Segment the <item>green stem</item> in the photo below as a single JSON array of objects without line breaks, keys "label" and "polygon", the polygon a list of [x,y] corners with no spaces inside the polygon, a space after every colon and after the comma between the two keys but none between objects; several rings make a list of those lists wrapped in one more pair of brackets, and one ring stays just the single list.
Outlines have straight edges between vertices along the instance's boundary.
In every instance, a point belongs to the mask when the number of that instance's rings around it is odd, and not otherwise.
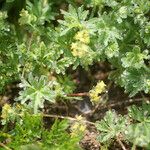
[{"label": "green stem", "polygon": [[89,16],[90,19],[94,17],[96,11],[96,7],[94,6],[91,13],[90,18]]},{"label": "green stem", "polygon": [[[78,119],[67,116],[54,115],[50,114],[42,114],[43,118],[44,117],[57,118],[70,120],[73,121],[78,121]],[[85,120],[82,120],[81,122],[86,123],[92,125],[96,126],[95,125],[95,124],[96,123]]]},{"label": "green stem", "polygon": [[13,150],[11,149],[4,144],[0,142],[0,147],[2,147],[7,150]]},{"label": "green stem", "polygon": [[136,150],[136,145],[134,141],[132,148],[130,149],[132,150]]},{"label": "green stem", "polygon": [[[30,36],[28,45],[27,52],[30,51],[33,38],[33,33],[31,33],[31,36]],[[27,63],[25,63],[23,69],[21,77],[23,78],[25,73],[26,66],[25,65]]]}]

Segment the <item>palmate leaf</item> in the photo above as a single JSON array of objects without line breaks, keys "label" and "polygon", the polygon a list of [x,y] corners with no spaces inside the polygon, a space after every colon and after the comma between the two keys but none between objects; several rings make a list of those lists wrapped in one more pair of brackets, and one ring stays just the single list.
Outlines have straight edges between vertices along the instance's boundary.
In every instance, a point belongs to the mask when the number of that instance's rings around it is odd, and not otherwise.
[{"label": "palmate leaf", "polygon": [[58,20],[59,24],[60,22],[61,28],[61,36],[65,35],[69,31],[74,28],[79,29],[85,28],[91,30],[91,32],[96,30],[95,22],[98,20],[94,18],[88,20],[87,21],[89,12],[88,10],[84,10],[84,7],[82,6],[77,9],[75,8],[71,5],[69,5],[69,7],[68,12],[67,12],[63,10],[61,10],[61,12],[64,16],[64,20]]},{"label": "palmate leaf", "polygon": [[98,41],[105,49],[106,45],[107,47],[109,43],[113,43],[114,41],[114,43],[118,40],[122,40],[121,30],[120,32],[119,28],[118,30],[112,21],[111,18],[112,17],[111,14],[109,15],[104,14],[99,16],[99,20],[96,25],[97,27],[99,37],[98,35]]},{"label": "palmate leaf", "polygon": [[65,76],[67,75],[63,76],[59,76],[57,77],[58,81],[62,86],[63,84],[64,90],[64,91],[66,94],[70,94],[74,92],[72,91],[74,91],[76,86],[75,87],[76,84],[73,80],[71,76]]},{"label": "palmate leaf", "polygon": [[145,26],[140,32],[142,38],[143,38],[145,44],[146,42],[147,46],[150,46],[150,35],[149,37],[150,31],[150,22],[146,22]]},{"label": "palmate leaf", "polygon": [[37,113],[38,109],[39,108],[43,108],[44,106],[44,101],[47,100],[53,103],[54,103],[56,98],[58,94],[61,95],[62,93],[60,91],[58,92],[59,89],[55,90],[55,88],[58,84],[57,82],[53,81],[48,81],[48,79],[44,76],[39,77],[41,78],[35,77],[33,77],[31,73],[28,78],[28,81],[24,79],[22,80],[21,87],[23,87],[23,90],[19,93],[20,95],[17,100],[21,101],[22,105],[23,104],[29,100],[30,101],[30,105],[33,107],[34,111],[34,113]]},{"label": "palmate leaf", "polygon": [[34,0],[33,3],[28,0],[27,3],[27,7],[26,7],[30,14],[32,14],[36,16],[37,18],[37,24],[42,25],[46,22],[44,21],[51,22],[49,21],[54,20],[54,15],[55,17],[56,13],[52,12],[52,8],[51,7],[52,3],[48,3],[48,1],[46,0]]},{"label": "palmate leaf", "polygon": [[83,8],[83,6],[78,8],[78,10],[71,5],[69,5],[68,12],[67,12],[63,10],[61,10],[61,12],[64,16],[64,20],[59,20],[57,21],[65,27],[67,27],[66,30],[64,33],[65,35],[65,32],[66,32],[73,28],[78,27],[76,28],[80,28],[82,27],[81,22],[81,21],[85,21],[85,19],[86,19],[89,12],[88,11],[84,11]]},{"label": "palmate leaf", "polygon": [[135,46],[131,52],[127,52],[125,58],[124,56],[121,60],[122,62],[122,66],[126,68],[131,67],[137,68],[138,69],[144,66],[144,59],[149,59],[148,51],[146,51],[146,50],[141,53],[140,47],[136,46]]},{"label": "palmate leaf", "polygon": [[150,104],[143,104],[142,107],[138,107],[134,105],[128,108],[128,113],[129,111],[128,115],[133,119],[140,122],[149,122],[150,124]]},{"label": "palmate leaf", "polygon": [[47,22],[51,22],[51,20],[54,20],[54,15],[55,17],[56,13],[52,12],[51,3],[47,3],[49,2],[46,0],[33,0],[32,2],[28,0],[27,0],[26,4],[26,8],[21,10],[20,15],[19,23],[22,25],[29,25],[37,29],[37,26],[40,25],[44,25],[46,21]]},{"label": "palmate leaf", "polygon": [[101,8],[105,6],[105,5],[110,7],[114,7],[118,4],[116,0],[91,0],[91,4],[98,6]]},{"label": "palmate leaf", "polygon": [[142,147],[146,147],[148,150],[150,147],[150,131],[149,133],[150,127],[150,123],[135,123],[137,124],[132,124],[129,126],[128,127],[125,133],[126,133],[126,139],[131,142],[135,145],[141,146]]},{"label": "palmate leaf", "polygon": [[125,133],[126,139],[135,144],[136,145],[144,147],[150,148],[150,134],[149,129],[150,131],[150,104],[144,104],[140,107],[138,107],[134,105],[128,108],[129,116],[134,120],[132,121],[136,122],[128,126],[126,131]]},{"label": "palmate leaf", "polygon": [[100,132],[98,138],[99,141],[103,143],[108,142],[108,143],[112,142],[109,140],[116,138],[117,135],[122,135],[123,139],[132,143],[133,143],[133,148],[135,145],[139,146],[149,149],[150,147],[150,131],[149,133],[150,127],[150,104],[145,104],[145,103],[140,107],[138,107],[134,105],[128,108],[128,115],[123,117],[124,116],[118,116],[115,112],[111,111],[108,111],[104,117],[104,119],[96,123],[96,126],[97,128]]},{"label": "palmate leaf", "polygon": [[62,30],[61,35],[65,35],[67,32],[73,28],[80,28],[81,26],[80,19],[79,21],[78,15],[76,10],[73,6],[69,5],[68,12],[67,12],[63,10],[61,10],[61,12],[64,16],[64,20],[58,20],[58,22],[62,25],[62,29],[60,30]]},{"label": "palmate leaf", "polygon": [[111,43],[106,47],[105,52],[105,53],[108,58],[117,57],[118,57],[119,53],[119,47],[117,41],[116,41],[112,43]]},{"label": "palmate leaf", "polygon": [[144,68],[138,69],[132,68],[128,68],[130,69],[126,69],[122,74],[120,80],[122,81],[119,84],[124,87],[126,92],[130,93],[130,97],[134,96],[136,94],[140,91],[144,90],[146,94],[147,92],[148,94],[149,88],[148,82],[149,78],[149,74]]},{"label": "palmate leaf", "polygon": [[101,143],[102,141],[102,143],[110,140],[114,138],[124,131],[124,130],[126,127],[126,122],[127,122],[125,118],[121,116],[119,116],[113,111],[108,111],[105,116],[104,119],[96,123],[96,126],[99,131],[100,131],[100,135],[98,137],[98,141],[99,139]]}]

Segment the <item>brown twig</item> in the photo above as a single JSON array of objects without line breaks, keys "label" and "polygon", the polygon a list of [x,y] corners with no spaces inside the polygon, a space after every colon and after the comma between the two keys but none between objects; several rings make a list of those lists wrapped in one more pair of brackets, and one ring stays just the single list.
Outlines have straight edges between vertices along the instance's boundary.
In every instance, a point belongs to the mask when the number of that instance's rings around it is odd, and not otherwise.
[{"label": "brown twig", "polygon": [[78,97],[89,96],[89,93],[87,92],[83,92],[85,93],[77,93],[69,94],[66,96],[74,97]]},{"label": "brown twig", "polygon": [[[111,104],[106,107],[112,108],[115,107],[122,106],[123,104],[126,105],[128,104],[129,105],[135,102],[138,102],[143,101],[143,98],[137,98],[133,99],[129,99],[125,101],[120,102]],[[150,101],[148,99],[147,97],[147,101]]]},{"label": "brown twig", "polygon": [[123,150],[127,150],[122,142],[119,138],[120,137],[116,136],[117,141]]},{"label": "brown twig", "polygon": [[0,142],[0,147],[2,147],[7,150],[13,150],[11,149],[4,144]]},{"label": "brown twig", "polygon": [[[67,116],[54,115],[50,114],[42,114],[43,117],[58,118],[63,119],[67,119],[73,121],[78,121],[78,119]],[[95,123],[85,120],[80,121],[84,123],[86,123],[92,125],[96,126],[95,125]]]},{"label": "brown twig", "polygon": [[[96,111],[100,110],[101,111],[103,112],[103,110],[114,109],[124,105],[127,106],[128,106],[135,103],[135,102],[139,102],[143,101],[143,98],[137,98],[133,99],[130,99],[123,101],[115,103],[109,104],[108,104],[105,106],[103,106],[103,105],[97,108]],[[91,112],[89,112],[93,114],[94,112],[95,114],[95,109]],[[150,101],[150,98],[149,100],[148,97],[146,102]]]}]

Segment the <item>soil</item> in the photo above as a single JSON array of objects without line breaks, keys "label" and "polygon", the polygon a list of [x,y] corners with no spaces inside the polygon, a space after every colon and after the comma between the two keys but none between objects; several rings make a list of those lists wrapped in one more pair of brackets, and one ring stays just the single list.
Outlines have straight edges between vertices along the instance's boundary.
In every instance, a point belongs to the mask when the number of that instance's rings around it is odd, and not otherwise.
[{"label": "soil", "polygon": [[100,150],[100,143],[97,141],[96,136],[97,138],[97,133],[95,132],[91,132],[87,131],[85,135],[80,144],[81,144],[81,147],[85,150]]}]

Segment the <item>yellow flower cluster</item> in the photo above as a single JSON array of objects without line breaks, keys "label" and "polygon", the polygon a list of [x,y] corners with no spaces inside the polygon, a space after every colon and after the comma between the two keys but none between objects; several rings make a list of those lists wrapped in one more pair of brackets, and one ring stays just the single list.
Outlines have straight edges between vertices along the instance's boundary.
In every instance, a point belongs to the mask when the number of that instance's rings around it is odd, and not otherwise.
[{"label": "yellow flower cluster", "polygon": [[83,43],[88,44],[89,44],[90,40],[89,33],[87,30],[83,30],[78,32],[77,33],[74,38],[77,40],[78,40]]},{"label": "yellow flower cluster", "polygon": [[2,113],[1,118],[5,119],[9,118],[8,117],[10,113],[11,115],[12,109],[10,105],[6,103],[3,107],[2,109]]},{"label": "yellow flower cluster", "polygon": [[91,90],[89,92],[90,98],[93,103],[96,103],[100,101],[101,97],[99,94],[101,94],[101,93],[106,91],[106,86],[104,82],[103,81],[99,81],[101,82],[98,82],[96,86]]},{"label": "yellow flower cluster", "polygon": [[86,129],[86,125],[82,122],[83,118],[82,116],[76,116],[77,121],[74,123],[73,124],[71,127],[71,137],[75,137],[83,135],[83,133],[84,133]]},{"label": "yellow flower cluster", "polygon": [[73,43],[72,42],[71,47],[73,56],[81,58],[85,56],[88,52],[89,47],[83,43],[77,42]]},{"label": "yellow flower cluster", "polygon": [[81,58],[85,56],[86,56],[89,51],[89,46],[87,44],[91,43],[90,42],[89,32],[86,30],[82,30],[78,32],[77,32],[74,38],[76,41],[77,39],[77,41],[71,44],[71,48],[73,56]]}]

